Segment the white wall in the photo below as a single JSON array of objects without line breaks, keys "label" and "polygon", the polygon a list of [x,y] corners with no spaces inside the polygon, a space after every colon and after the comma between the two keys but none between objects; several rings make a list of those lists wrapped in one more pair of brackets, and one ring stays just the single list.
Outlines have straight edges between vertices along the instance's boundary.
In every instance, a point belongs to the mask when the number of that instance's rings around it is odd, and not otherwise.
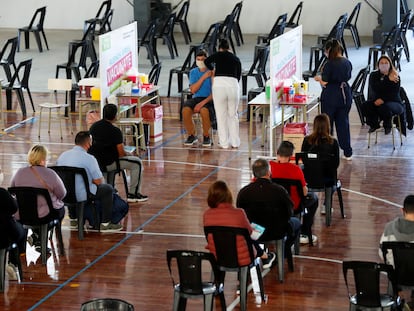
[{"label": "white wall", "polygon": [[[82,29],[84,20],[93,17],[96,13],[102,1],[97,0],[1,0],[3,9],[0,14],[0,28],[18,28],[28,24],[34,11],[39,7],[47,5],[45,24],[45,29]],[[344,13],[350,14],[356,3],[362,1],[362,6],[358,23],[359,35],[372,36],[372,31],[377,25],[377,14],[362,0],[304,0],[304,6],[301,18],[304,34],[318,34],[328,32],[339,16]],[[243,33],[268,33],[279,14],[288,13],[288,18],[300,0],[244,0],[240,21]],[[211,24],[217,21],[223,20],[239,0],[191,0],[188,20],[191,32],[197,32],[204,33]],[[126,0],[113,0],[114,15],[113,22],[113,28],[117,28],[130,22],[133,18],[133,9]],[[381,9],[382,0],[369,0],[376,8]],[[179,2],[179,0],[169,0],[173,5]]]}]

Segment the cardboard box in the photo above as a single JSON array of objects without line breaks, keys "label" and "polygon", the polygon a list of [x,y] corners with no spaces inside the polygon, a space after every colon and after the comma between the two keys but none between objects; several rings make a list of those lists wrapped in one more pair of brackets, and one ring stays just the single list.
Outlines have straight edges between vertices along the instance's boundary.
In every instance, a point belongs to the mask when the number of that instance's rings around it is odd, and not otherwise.
[{"label": "cardboard box", "polygon": [[300,134],[283,134],[283,139],[287,141],[290,141],[294,146],[294,153],[299,152],[301,151],[303,140],[305,136],[306,135]]},{"label": "cardboard box", "polygon": [[162,118],[161,118],[150,121],[144,121],[144,124],[148,124],[149,126],[150,136],[149,138],[151,143],[155,143],[161,141],[162,141]]},{"label": "cardboard box", "polygon": [[307,123],[287,123],[283,129],[283,139],[291,142],[294,146],[295,150],[294,152],[300,152],[301,150],[302,145],[304,137],[306,136],[308,132],[308,128]]},{"label": "cardboard box", "polygon": [[141,107],[142,115],[142,116],[145,122],[146,121],[151,122],[157,119],[159,119],[163,117],[163,109],[161,105],[146,104]]}]

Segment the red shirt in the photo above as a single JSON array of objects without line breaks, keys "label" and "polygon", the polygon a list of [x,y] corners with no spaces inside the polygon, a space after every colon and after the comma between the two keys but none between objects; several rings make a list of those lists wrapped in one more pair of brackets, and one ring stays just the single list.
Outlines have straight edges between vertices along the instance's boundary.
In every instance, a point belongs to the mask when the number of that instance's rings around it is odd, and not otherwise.
[{"label": "red shirt", "polygon": [[[271,170],[272,178],[285,178],[289,179],[300,180],[303,187],[307,185],[302,171],[300,167],[295,164],[291,163],[281,163],[274,161],[269,161],[270,166]],[[293,187],[290,191],[291,198],[294,203],[294,210],[298,209],[300,202],[300,198],[298,193],[296,187]]]}]

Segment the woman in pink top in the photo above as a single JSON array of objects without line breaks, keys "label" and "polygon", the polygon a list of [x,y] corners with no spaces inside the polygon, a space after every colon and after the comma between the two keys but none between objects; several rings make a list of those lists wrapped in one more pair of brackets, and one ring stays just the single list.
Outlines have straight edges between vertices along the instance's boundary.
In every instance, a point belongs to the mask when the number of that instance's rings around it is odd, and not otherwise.
[{"label": "woman in pink top", "polygon": [[[61,179],[53,170],[46,167],[48,151],[43,145],[35,145],[30,150],[28,154],[28,161],[29,165],[28,167],[20,168],[14,175],[11,182],[11,187],[29,187],[44,188],[48,189],[53,204],[54,210],[53,215],[50,215],[48,206],[44,198],[38,198],[38,216],[46,221],[51,220],[56,218],[63,219],[64,215],[65,215],[64,204],[62,200],[66,194],[66,189]],[[16,219],[20,219],[18,211],[15,215]]]}]

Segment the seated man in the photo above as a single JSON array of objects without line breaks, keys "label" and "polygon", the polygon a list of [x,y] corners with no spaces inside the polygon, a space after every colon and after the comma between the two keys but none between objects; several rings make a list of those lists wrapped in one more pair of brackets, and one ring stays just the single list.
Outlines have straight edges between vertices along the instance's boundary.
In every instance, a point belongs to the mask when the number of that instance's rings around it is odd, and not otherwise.
[{"label": "seated man", "polygon": [[[316,194],[312,192],[309,192],[307,187],[303,172],[300,167],[295,164],[289,162],[294,150],[294,145],[288,141],[283,141],[277,151],[277,161],[270,161],[271,174],[272,178],[283,178],[296,180],[300,180],[303,188],[303,193],[305,197],[305,201],[302,203],[296,188],[290,190],[290,195],[294,205],[294,213],[302,212],[299,209],[300,205],[304,211],[303,220],[301,231],[300,244],[309,244],[309,237],[313,223],[315,213],[318,207],[318,198]],[[317,237],[313,234],[312,239],[313,243],[317,241]]]},{"label": "seated man", "polygon": [[240,190],[237,199],[236,207],[244,209],[250,222],[256,223],[264,227],[265,231],[259,239],[259,241],[270,241],[281,239],[287,234],[286,249],[290,248],[300,231],[300,223],[299,218],[293,217],[293,204],[287,192],[283,187],[272,182],[270,176],[269,162],[264,159],[257,159],[252,166],[253,173],[256,180],[247,185]]},{"label": "seated man", "polygon": [[101,169],[105,172],[114,171],[118,169],[126,169],[130,171],[130,182],[127,197],[127,202],[143,202],[148,200],[148,197],[140,193],[143,168],[142,160],[137,156],[127,155],[124,149],[123,139],[123,135],[120,129],[112,124],[116,121],[116,116],[118,111],[117,106],[113,104],[106,104],[103,109],[103,118],[92,125],[90,129],[90,133],[92,136],[92,145],[89,151],[97,160]]},{"label": "seated man", "polygon": [[[100,230],[122,230],[122,224],[115,224],[111,223],[113,195],[113,187],[105,182],[97,161],[95,157],[87,153],[92,143],[92,139],[88,131],[80,131],[75,138],[75,146],[71,149],[64,152],[60,155],[56,162],[58,166],[68,166],[84,168],[88,177],[90,192],[96,196],[96,199],[100,200],[102,208],[102,212]],[[87,198],[86,190],[83,183],[76,184],[76,196],[78,201],[85,201]],[[77,225],[77,217],[75,208],[69,208],[69,214],[71,226]]]},{"label": "seated man", "polygon": [[184,124],[188,137],[184,143],[184,145],[190,146],[198,142],[198,140],[196,136],[195,127],[192,117],[194,113],[200,113],[203,129],[203,146],[207,147],[211,146],[211,139],[209,135],[211,126],[211,120],[215,120],[215,115],[211,91],[212,87],[211,80],[212,71],[205,66],[204,61],[207,57],[206,51],[202,50],[196,54],[196,61],[197,67],[191,70],[189,76],[190,89],[193,96],[192,98],[186,101],[183,107],[182,113]]}]

